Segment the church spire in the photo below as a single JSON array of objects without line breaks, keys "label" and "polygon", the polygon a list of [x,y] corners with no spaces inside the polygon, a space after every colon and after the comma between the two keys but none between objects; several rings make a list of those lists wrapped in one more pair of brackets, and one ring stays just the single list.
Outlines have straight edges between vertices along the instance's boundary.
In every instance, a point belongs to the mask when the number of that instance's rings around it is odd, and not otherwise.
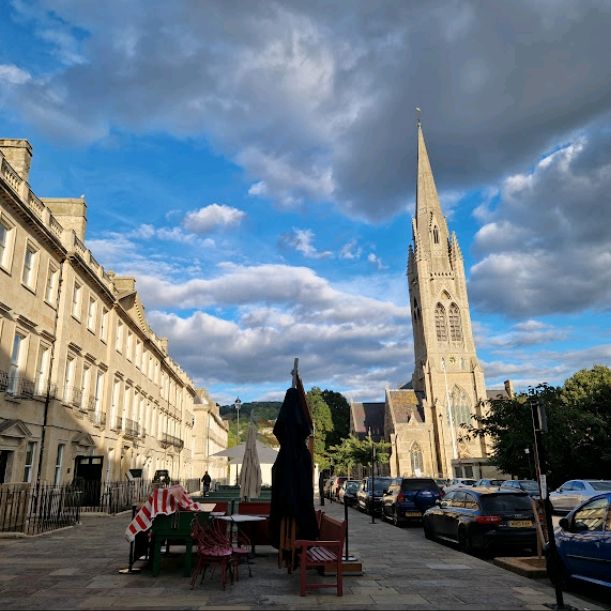
[{"label": "church spire", "polygon": [[417,127],[418,128],[417,179],[416,218],[418,229],[421,231],[426,231],[431,219],[431,214],[438,219],[439,224],[445,221],[441,209],[433,175],[427,151],[420,119],[419,117]]}]

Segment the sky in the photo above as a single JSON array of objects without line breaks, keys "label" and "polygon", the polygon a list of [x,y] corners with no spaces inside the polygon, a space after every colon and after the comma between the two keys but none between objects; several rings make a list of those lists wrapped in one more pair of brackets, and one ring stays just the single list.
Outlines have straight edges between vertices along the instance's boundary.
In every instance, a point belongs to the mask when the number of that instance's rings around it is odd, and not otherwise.
[{"label": "sky", "polygon": [[490,389],[510,378],[518,390],[543,382],[560,385],[577,370],[611,362],[611,2],[587,0],[467,1],[352,0],[236,1],[4,0],[0,5],[0,137],[29,139],[34,150],[29,184],[40,197],[85,196],[88,208],[87,245],[107,270],[135,277],[153,331],[168,338],[170,352],[198,385],[206,387],[217,402],[281,400],[290,383],[293,360],[297,356],[304,386],[333,389],[356,401],[384,401],[384,390],[410,381],[414,365],[406,270],[415,202],[416,156],[416,107],[422,108],[422,124],[442,206],[463,250],[477,351]]}]

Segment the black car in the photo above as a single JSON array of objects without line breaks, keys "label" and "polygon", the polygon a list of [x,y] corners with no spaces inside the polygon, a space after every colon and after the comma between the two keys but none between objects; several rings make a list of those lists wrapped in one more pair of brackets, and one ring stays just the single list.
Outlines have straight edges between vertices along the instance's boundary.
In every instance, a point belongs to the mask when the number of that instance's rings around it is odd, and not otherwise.
[{"label": "black car", "polygon": [[463,551],[468,552],[478,549],[484,551],[498,547],[536,548],[536,534],[534,516],[529,495],[523,492],[501,491],[467,490],[452,490],[433,507],[425,512],[423,518],[424,533],[426,538],[433,539],[438,538],[456,542]]},{"label": "black car", "polygon": [[382,497],[382,517],[391,520],[397,527],[407,521],[421,520],[425,511],[435,505],[435,501],[441,498],[442,494],[441,490],[433,478],[396,478],[391,483],[386,494]]},{"label": "black car", "polygon": [[338,498],[339,502],[349,506],[355,506],[357,499],[356,495],[359,488],[360,482],[359,480],[347,480],[342,483],[339,491]]},{"label": "black car", "polygon": [[[388,489],[394,478],[380,476],[375,478],[367,477],[361,481],[357,494],[357,502],[356,506],[359,510],[370,514],[373,506],[376,513],[380,513],[382,506],[382,499],[383,493]],[[372,479],[375,483],[375,488],[372,502]]]}]

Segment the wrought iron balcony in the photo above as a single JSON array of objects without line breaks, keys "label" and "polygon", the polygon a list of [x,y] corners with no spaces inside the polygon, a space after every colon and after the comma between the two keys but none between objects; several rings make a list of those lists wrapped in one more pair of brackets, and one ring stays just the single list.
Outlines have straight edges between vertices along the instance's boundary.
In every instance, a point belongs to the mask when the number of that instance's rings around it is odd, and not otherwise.
[{"label": "wrought iron balcony", "polygon": [[90,409],[88,412],[88,418],[96,427],[104,428],[106,424],[106,414],[102,412],[96,412],[95,409]]},{"label": "wrought iron balcony", "polygon": [[34,397],[35,383],[19,375],[10,375],[6,372],[0,370],[0,391],[5,391],[6,393],[14,398],[21,399],[29,399]]},{"label": "wrought iron balcony", "polygon": [[140,425],[138,422],[125,418],[123,420],[123,425],[122,429],[123,433],[126,437],[137,438],[140,433]]},{"label": "wrought iron balcony", "polygon": [[181,451],[184,446],[184,441],[181,439],[172,435],[166,434],[168,433],[163,433],[159,440],[161,447],[166,448],[170,446],[175,447]]}]

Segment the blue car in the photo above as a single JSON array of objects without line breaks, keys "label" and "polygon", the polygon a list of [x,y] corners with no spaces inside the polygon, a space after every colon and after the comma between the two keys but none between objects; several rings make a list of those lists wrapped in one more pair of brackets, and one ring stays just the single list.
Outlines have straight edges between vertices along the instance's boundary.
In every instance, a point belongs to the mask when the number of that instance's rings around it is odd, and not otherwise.
[{"label": "blue car", "polygon": [[548,572],[552,581],[566,585],[569,580],[573,579],[611,588],[611,491],[588,499],[560,520],[560,527],[555,530],[555,538],[559,556],[557,560],[548,557]]},{"label": "blue car", "polygon": [[382,514],[384,519],[389,519],[397,526],[410,521],[421,520],[424,512],[429,508],[435,505],[435,502],[441,498],[442,492],[433,478],[404,478],[400,477],[392,480],[382,498]]}]

